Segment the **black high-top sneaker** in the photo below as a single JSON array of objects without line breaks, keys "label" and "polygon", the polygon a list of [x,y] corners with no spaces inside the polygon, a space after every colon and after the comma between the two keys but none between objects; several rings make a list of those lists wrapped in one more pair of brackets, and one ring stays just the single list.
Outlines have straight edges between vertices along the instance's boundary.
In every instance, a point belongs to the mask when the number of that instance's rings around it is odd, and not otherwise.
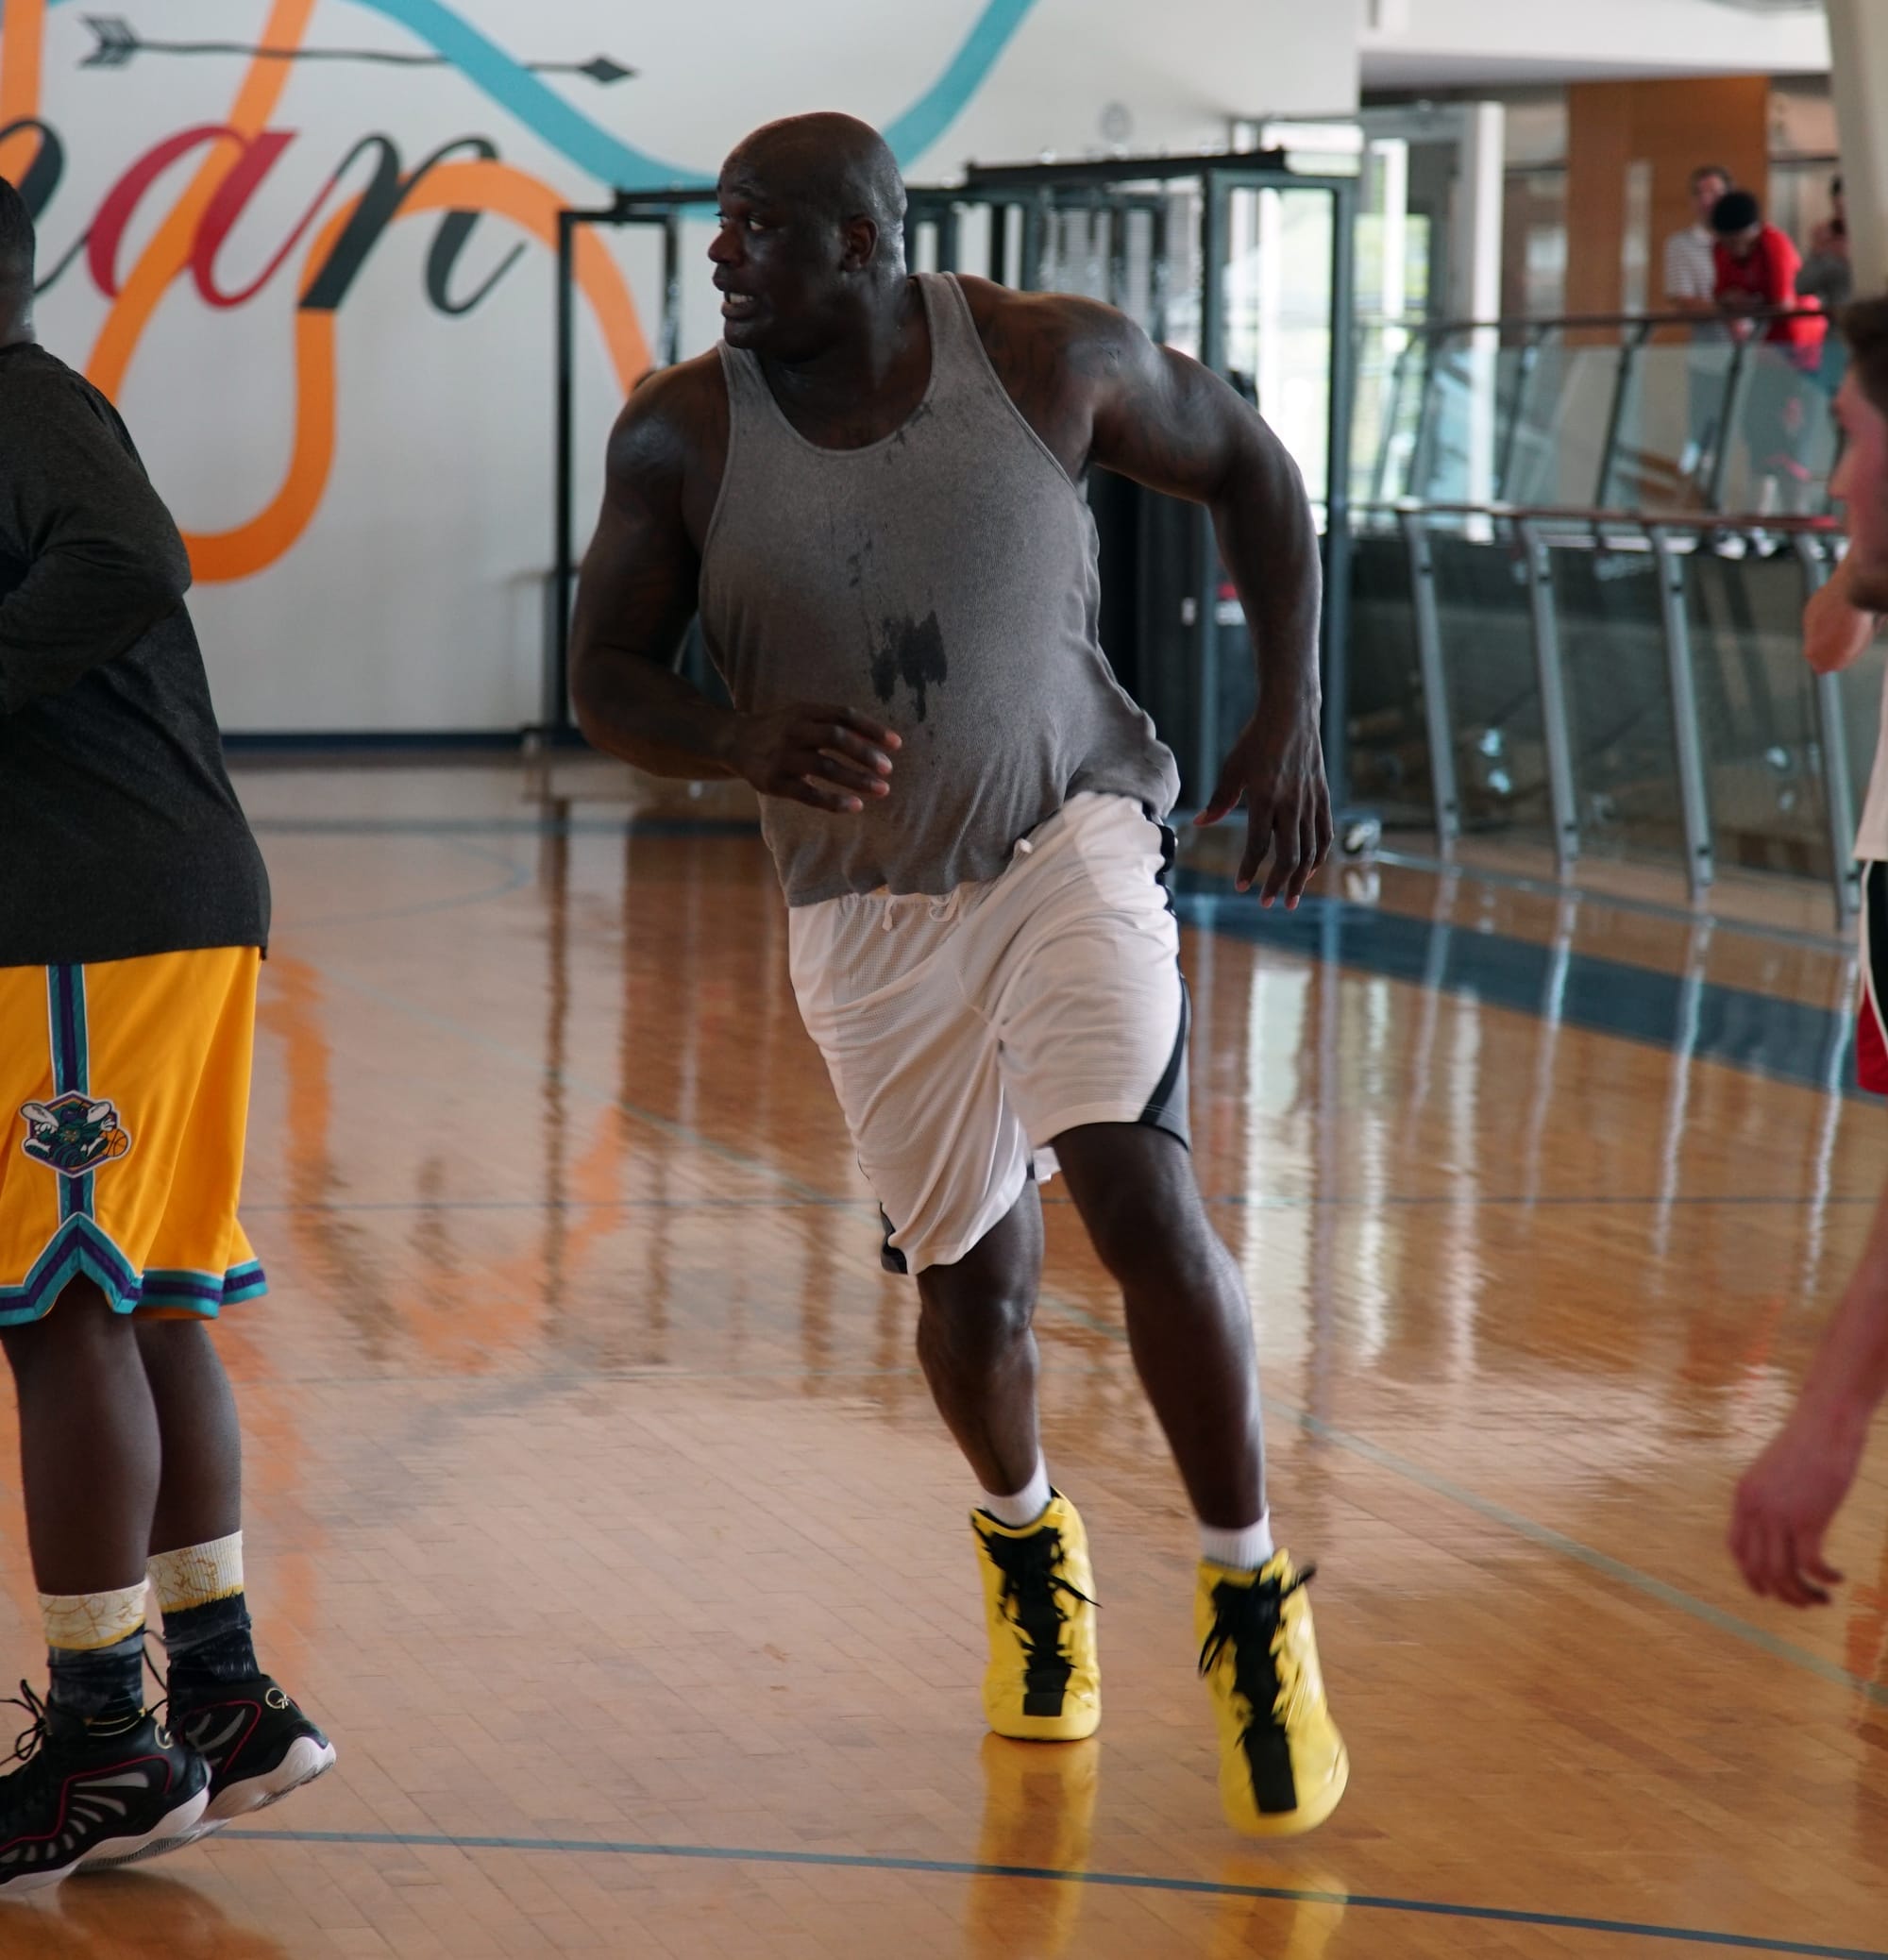
[{"label": "black high-top sneaker", "polygon": [[326,1772],[337,1761],[334,1747],[272,1678],[260,1674],[242,1681],[178,1684],[173,1676],[170,1707],[179,1734],[210,1764],[211,1781],[207,1822],[219,1825],[267,1806]]},{"label": "black high-top sneaker", "polygon": [[76,1869],[93,1870],[138,1862],[179,1848],[202,1833],[210,1794],[210,1767],[148,1713],[108,1725],[49,1709],[24,1681],[18,1704],[32,1717],[12,1752],[22,1766],[0,1778],[0,1895],[12,1896],[51,1886]]}]

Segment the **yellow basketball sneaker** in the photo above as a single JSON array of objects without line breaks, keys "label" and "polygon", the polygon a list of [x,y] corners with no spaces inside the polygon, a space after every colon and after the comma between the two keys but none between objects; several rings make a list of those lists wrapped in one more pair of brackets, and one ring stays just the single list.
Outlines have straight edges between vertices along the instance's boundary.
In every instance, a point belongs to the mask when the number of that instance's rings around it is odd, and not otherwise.
[{"label": "yellow basketball sneaker", "polygon": [[1349,1770],[1347,1750],[1328,1711],[1306,1587],[1316,1568],[1298,1573],[1281,1549],[1256,1574],[1202,1561],[1196,1592],[1195,1625],[1201,1643],[1200,1667],[1216,1705],[1221,1749],[1220,1787],[1224,1814],[1235,1829],[1254,1836],[1287,1836],[1313,1830],[1334,1811],[1345,1791]]},{"label": "yellow basketball sneaker", "polygon": [[984,1680],[983,1699],[989,1725],[998,1734],[1020,1740],[1075,1741],[1094,1733],[1101,1715],[1093,1582],[1085,1530],[1074,1506],[1054,1492],[1048,1508],[1035,1524],[1020,1529],[1005,1526],[981,1509],[970,1516],[980,1553],[991,1656]]}]

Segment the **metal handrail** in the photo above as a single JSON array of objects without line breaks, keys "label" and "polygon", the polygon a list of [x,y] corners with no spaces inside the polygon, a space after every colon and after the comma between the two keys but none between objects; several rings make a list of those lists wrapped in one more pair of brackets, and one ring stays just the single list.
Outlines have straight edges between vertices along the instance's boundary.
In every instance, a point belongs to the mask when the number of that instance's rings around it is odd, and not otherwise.
[{"label": "metal handrail", "polygon": [[[1536,505],[1403,498],[1355,505],[1354,515],[1394,518],[1408,545],[1417,659],[1424,692],[1438,852],[1451,857],[1461,827],[1455,743],[1431,533],[1438,520],[1472,518],[1509,527],[1526,575],[1557,867],[1564,879],[1577,861],[1581,841],[1571,724],[1552,577],[1552,551],[1580,544],[1604,548],[1604,532],[1638,532],[1656,562],[1671,703],[1674,755],[1685,836],[1688,887],[1697,903],[1715,878],[1714,846],[1687,601],[1687,568],[1708,537],[1726,533],[1789,536],[1808,598],[1824,583],[1843,525],[1829,515],[1769,515],[1614,510],[1602,506]],[[1819,673],[1814,682],[1819,752],[1838,926],[1846,931],[1858,915],[1860,888],[1852,858],[1854,811],[1838,676]]]},{"label": "metal handrail", "polygon": [[1504,315],[1490,319],[1461,318],[1432,319],[1415,315],[1369,314],[1357,316],[1357,327],[1402,330],[1414,335],[1441,336],[1480,332],[1542,332],[1558,329],[1603,329],[1722,326],[1805,317],[1822,318],[1833,324],[1837,313],[1820,306],[1804,305],[1792,308],[1773,308],[1732,313],[1715,309],[1698,312],[1652,312],[1548,315]]},{"label": "metal handrail", "polygon": [[1414,498],[1352,504],[1354,515],[1477,516],[1509,522],[1561,523],[1585,530],[1612,529],[1747,532],[1821,536],[1842,535],[1842,520],[1827,514],[1701,513],[1689,511],[1458,501],[1427,501]]}]

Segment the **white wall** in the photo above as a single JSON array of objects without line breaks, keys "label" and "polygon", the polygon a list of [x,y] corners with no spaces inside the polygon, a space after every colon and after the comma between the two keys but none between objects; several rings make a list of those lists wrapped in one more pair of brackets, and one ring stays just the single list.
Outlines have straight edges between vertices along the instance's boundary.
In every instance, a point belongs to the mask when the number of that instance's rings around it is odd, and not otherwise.
[{"label": "white wall", "polygon": [[[913,180],[943,179],[969,158],[1003,161],[1098,148],[1106,107],[1126,109],[1134,148],[1184,148],[1222,139],[1234,115],[1341,110],[1356,104],[1358,0],[830,0],[629,9],[617,0],[317,0],[300,43],[310,49],[450,54],[435,68],[306,60],[268,69],[286,80],[267,127],[295,134],[217,260],[229,289],[259,274],[354,143],[376,131],[395,138],[409,166],[441,144],[477,133],[564,202],[597,202],[610,183],[712,174],[728,145],[759,120],[809,108],[844,108],[904,133]],[[241,577],[202,576],[193,601],[225,727],[238,732],[513,727],[536,716],[541,643],[538,582],[551,555],[551,264],[537,241],[475,313],[450,319],[427,303],[424,270],[442,217],[404,216],[382,236],[331,325],[335,364],[333,463],[306,519],[285,520]],[[258,297],[228,311],[205,303],[185,274],[141,329],[118,397],[160,487],[192,535],[244,528],[275,498],[295,454],[297,295],[314,254],[310,234]],[[42,272],[97,223],[102,202],[138,159],[181,129],[227,119],[252,69],[243,57],[140,51],[120,68],[83,65],[97,43],[76,3],[0,0],[0,61],[18,60],[27,13],[44,17],[39,110],[63,142],[66,172],[41,218]],[[122,0],[143,38],[253,42],[272,12],[262,0]],[[42,301],[41,338],[76,366],[93,366],[114,309],[80,260]],[[585,313],[581,401],[590,476],[620,392],[600,330]],[[119,257],[128,271],[211,153],[198,151],[151,184]],[[518,235],[504,218],[483,218],[453,281],[462,294],[500,265]],[[611,88],[579,77],[520,76],[517,61],[586,60],[604,53],[642,72]],[[649,320],[657,293],[650,251],[632,239],[614,247]],[[359,164],[325,208],[335,211],[367,180]],[[31,151],[16,144],[5,160],[16,174]],[[0,68],[0,101],[24,85]]]},{"label": "white wall", "polygon": [[1365,87],[1455,87],[1664,74],[1752,73],[1777,74],[1825,73],[1830,64],[1828,28],[1822,7],[1765,13],[1729,0],[1579,0],[1579,5],[1540,4],[1540,0],[1366,0],[1361,46]]}]

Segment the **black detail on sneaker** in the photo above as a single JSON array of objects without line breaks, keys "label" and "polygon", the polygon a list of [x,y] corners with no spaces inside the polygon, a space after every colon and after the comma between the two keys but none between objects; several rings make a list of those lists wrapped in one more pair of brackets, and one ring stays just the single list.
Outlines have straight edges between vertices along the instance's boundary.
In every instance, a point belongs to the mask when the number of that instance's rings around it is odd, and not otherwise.
[{"label": "black detail on sneaker", "polygon": [[1092,1605],[1096,1603],[1061,1575],[1062,1534],[1049,1526],[1020,1538],[976,1527],[984,1550],[1004,1577],[999,1601],[1020,1634],[1025,1656],[1023,1714],[1031,1717],[1059,1718],[1074,1663],[1061,1651],[1061,1631],[1068,1619],[1058,1594]]},{"label": "black detail on sneaker", "polygon": [[1275,1579],[1260,1579],[1248,1587],[1222,1580],[1213,1588],[1214,1625],[1201,1649],[1201,1675],[1209,1674],[1226,1647],[1233,1648],[1236,1691],[1247,1699],[1254,1714],[1241,1737],[1256,1805],[1261,1814],[1286,1814],[1299,1808],[1287,1728],[1276,1711],[1282,1686],[1273,1647],[1280,1631],[1283,1602],[1315,1577],[1316,1566],[1307,1566],[1287,1586]]},{"label": "black detail on sneaker", "polygon": [[219,1822],[264,1807],[324,1772],[334,1762],[334,1752],[324,1733],[307,1718],[284,1690],[267,1675],[257,1674],[243,1682],[220,1682],[206,1691],[177,1683],[173,1692],[173,1713],[182,1737],[208,1762],[211,1771],[210,1817]]},{"label": "black detail on sneaker", "polygon": [[196,1837],[208,1797],[208,1766],[146,1712],[113,1723],[85,1723],[50,1709],[23,1681],[21,1705],[32,1719],[12,1751],[21,1767],[0,1778],[0,1890],[30,1891],[54,1883],[79,1866],[95,1868],[138,1861],[185,1845]]}]

